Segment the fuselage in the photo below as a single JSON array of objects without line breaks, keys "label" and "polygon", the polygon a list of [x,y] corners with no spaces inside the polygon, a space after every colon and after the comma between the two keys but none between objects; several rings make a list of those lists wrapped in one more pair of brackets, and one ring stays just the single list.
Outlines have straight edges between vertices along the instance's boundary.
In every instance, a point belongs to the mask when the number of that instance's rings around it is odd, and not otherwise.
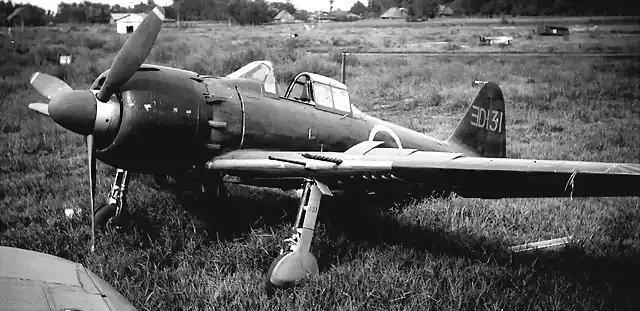
[{"label": "fuselage", "polygon": [[[417,149],[428,151],[444,151],[467,152],[459,147],[400,126],[367,115],[355,109],[348,113],[326,109],[314,104],[286,98],[264,91],[261,84],[256,80],[205,76],[188,71],[159,66],[143,65],[122,88],[118,99],[122,106],[119,128],[113,139],[98,144],[98,158],[109,165],[143,173],[170,173],[187,171],[198,167],[208,160],[229,150],[246,149],[297,151],[325,151],[342,152],[364,140],[381,140],[387,147]],[[108,72],[104,72],[95,82],[91,89],[97,89]]]}]

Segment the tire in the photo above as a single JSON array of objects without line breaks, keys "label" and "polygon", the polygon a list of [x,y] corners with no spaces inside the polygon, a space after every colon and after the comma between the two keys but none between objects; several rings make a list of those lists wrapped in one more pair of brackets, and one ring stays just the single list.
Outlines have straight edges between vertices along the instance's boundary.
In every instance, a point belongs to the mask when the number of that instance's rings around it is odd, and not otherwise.
[{"label": "tire", "polygon": [[93,218],[94,216],[95,226],[98,228],[105,228],[110,219],[112,219],[115,215],[117,210],[117,206],[114,204],[107,204],[99,207],[94,213]]},{"label": "tire", "polygon": [[162,174],[154,174],[153,176],[154,186],[158,189],[168,189],[170,186],[169,176]]},{"label": "tire", "polygon": [[270,279],[273,272],[276,266],[284,256],[285,256],[292,251],[286,251],[281,254],[274,260],[272,262],[265,276],[264,290],[268,297],[270,297],[274,295],[277,289],[281,289],[289,287],[291,285],[282,287],[283,286],[277,286],[272,283]]}]

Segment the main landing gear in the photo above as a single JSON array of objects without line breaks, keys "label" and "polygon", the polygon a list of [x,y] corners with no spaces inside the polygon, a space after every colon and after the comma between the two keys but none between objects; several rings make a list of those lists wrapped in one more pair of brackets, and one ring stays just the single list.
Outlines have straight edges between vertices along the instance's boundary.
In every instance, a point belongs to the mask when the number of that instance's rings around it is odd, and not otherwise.
[{"label": "main landing gear", "polygon": [[127,208],[125,197],[129,182],[129,175],[127,171],[121,169],[117,169],[113,184],[109,196],[109,201],[107,204],[100,207],[95,211],[93,215],[96,227],[117,226],[122,210]]},{"label": "main landing gear", "polygon": [[318,274],[318,266],[315,257],[310,253],[310,249],[322,195],[332,195],[331,191],[323,184],[314,180],[306,180],[304,185],[298,212],[294,227],[294,232],[292,236],[284,241],[286,246],[281,250],[280,254],[272,263],[266,275],[265,286],[268,295],[273,294],[276,288],[280,288],[290,286],[299,281],[314,274]]}]

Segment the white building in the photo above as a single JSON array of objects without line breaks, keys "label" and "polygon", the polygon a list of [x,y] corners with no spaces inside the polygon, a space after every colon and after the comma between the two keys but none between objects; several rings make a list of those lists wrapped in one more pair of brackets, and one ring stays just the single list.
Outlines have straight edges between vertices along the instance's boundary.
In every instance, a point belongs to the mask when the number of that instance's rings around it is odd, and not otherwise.
[{"label": "white building", "polygon": [[116,25],[117,33],[130,33],[134,32],[141,23],[142,23],[146,16],[146,14],[136,14],[132,13],[125,16],[115,20]]}]

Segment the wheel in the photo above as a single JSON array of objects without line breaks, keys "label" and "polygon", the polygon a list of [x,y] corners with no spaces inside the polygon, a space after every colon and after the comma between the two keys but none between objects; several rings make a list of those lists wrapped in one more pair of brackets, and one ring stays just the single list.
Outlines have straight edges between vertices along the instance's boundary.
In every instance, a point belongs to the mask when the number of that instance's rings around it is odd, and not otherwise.
[{"label": "wheel", "polygon": [[93,216],[94,218],[95,226],[98,228],[102,228],[106,227],[108,223],[116,214],[117,208],[116,204],[105,204],[96,209]]},{"label": "wheel", "polygon": [[168,189],[170,184],[169,176],[164,174],[155,174],[153,175],[154,181],[154,186],[159,189]]},{"label": "wheel", "polygon": [[271,281],[271,277],[273,274],[273,272],[277,265],[283,257],[292,251],[288,251],[281,254],[273,261],[272,262],[265,276],[265,281],[264,288],[267,295],[267,296],[271,296],[275,293],[276,289],[280,289],[284,287],[282,286],[278,286],[272,283]]},{"label": "wheel", "polygon": [[281,289],[290,287],[302,280],[307,278],[311,275],[317,274],[319,269],[316,259],[310,252],[292,251],[287,251],[277,257],[272,263],[266,274],[265,281],[265,290],[268,296],[274,295],[276,289]]}]

